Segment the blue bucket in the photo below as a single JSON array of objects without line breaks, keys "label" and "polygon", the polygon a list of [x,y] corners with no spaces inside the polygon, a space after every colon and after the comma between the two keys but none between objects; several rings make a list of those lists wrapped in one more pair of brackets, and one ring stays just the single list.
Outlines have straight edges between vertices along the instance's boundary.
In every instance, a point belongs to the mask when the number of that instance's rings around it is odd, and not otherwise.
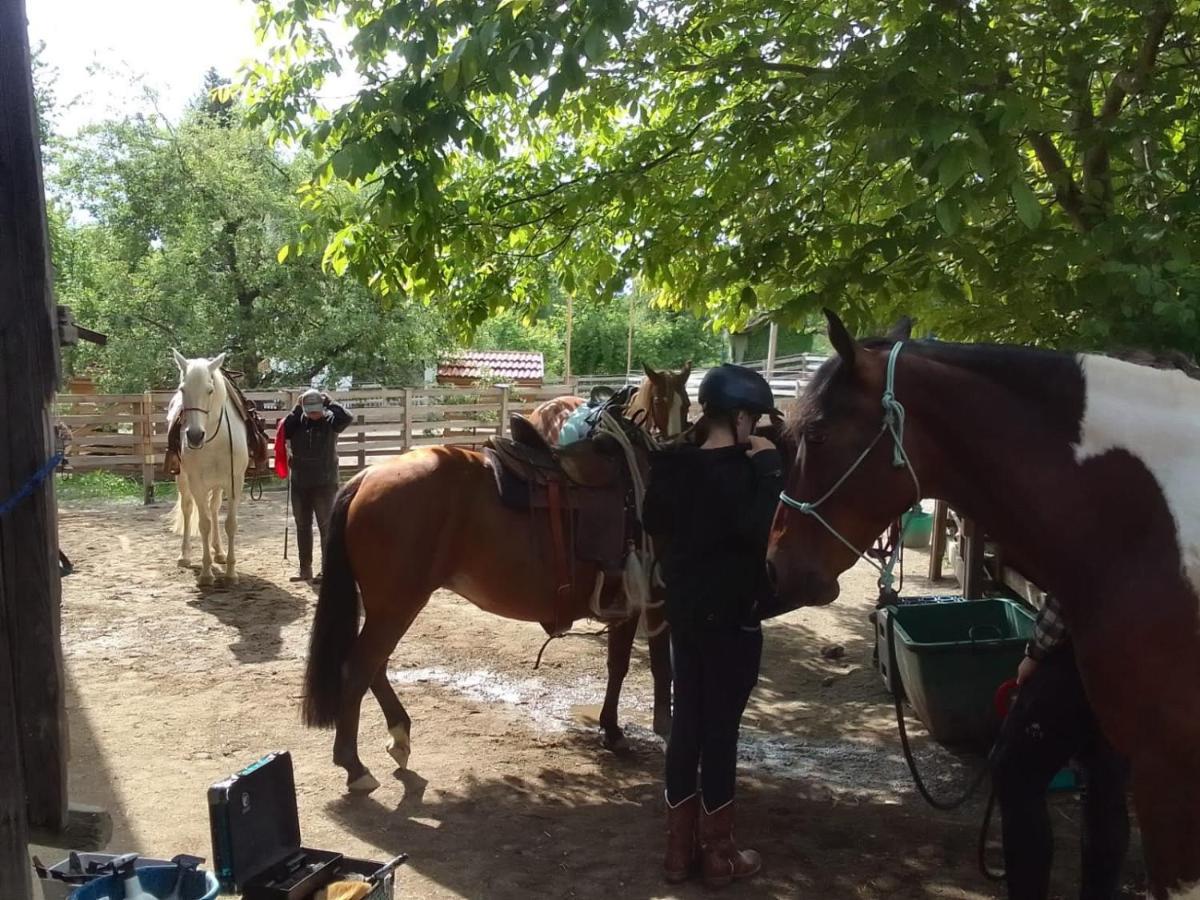
[{"label": "blue bucket", "polygon": [[[137,868],[136,875],[143,891],[163,900],[169,897],[177,896],[179,900],[215,900],[219,892],[219,881],[213,873],[192,869],[182,869],[176,866]],[[70,895],[69,900],[126,900],[123,875],[106,875],[80,887]],[[178,895],[173,895],[178,883],[179,888]]]}]

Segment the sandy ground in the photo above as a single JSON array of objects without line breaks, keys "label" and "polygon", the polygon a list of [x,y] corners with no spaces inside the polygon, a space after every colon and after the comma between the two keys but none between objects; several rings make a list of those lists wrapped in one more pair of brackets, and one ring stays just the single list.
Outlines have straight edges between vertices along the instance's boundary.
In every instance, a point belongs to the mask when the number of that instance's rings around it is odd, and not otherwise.
[{"label": "sandy ground", "polygon": [[[113,849],[166,857],[183,852],[211,858],[206,788],[272,749],[292,751],[304,843],[378,860],[406,852],[397,897],[706,897],[696,884],[672,890],[658,878],[662,841],[661,744],[650,731],[651,687],[644,642],[638,643],[622,706],[634,749],[620,758],[601,750],[594,722],[605,684],[603,639],[584,636],[553,643],[539,672],[531,667],[544,636],[539,626],[490,617],[449,592],[437,595],[392,656],[390,673],[414,720],[411,770],[393,773],[382,716],[370,696],[364,704],[360,752],[384,785],[369,798],[345,796],[341,771],[330,763],[332,734],[302,728],[297,709],[307,636],[316,598],[312,588],[288,582],[293,566],[283,560],[284,496],[268,493],[263,501],[244,504],[239,552],[242,581],[234,590],[197,588],[193,573],[174,566],[179,546],[163,521],[169,507],[110,503],[65,506],[61,513],[61,541],[78,568],[64,583],[63,640],[68,667],[73,799],[106,807],[116,819]],[[871,666],[872,573],[861,566],[845,578],[842,599],[829,608],[798,611],[767,624],[764,669],[744,726],[738,836],[765,856],[765,875],[729,893],[752,897],[993,897],[1003,895],[977,871],[975,846],[983,798],[950,815],[933,811],[913,791],[900,752],[890,700]],[[1056,896],[1073,896],[1077,877],[1077,803],[1069,798],[1056,801],[1053,812],[1060,843]],[[921,759],[947,793],[969,773],[941,749],[921,743]],[[840,661],[824,660],[820,649],[835,642],[847,650]],[[910,553],[909,570],[925,571],[925,557]],[[1128,868],[1135,879],[1143,869],[1136,855]],[[910,572],[910,590],[927,590]]]}]

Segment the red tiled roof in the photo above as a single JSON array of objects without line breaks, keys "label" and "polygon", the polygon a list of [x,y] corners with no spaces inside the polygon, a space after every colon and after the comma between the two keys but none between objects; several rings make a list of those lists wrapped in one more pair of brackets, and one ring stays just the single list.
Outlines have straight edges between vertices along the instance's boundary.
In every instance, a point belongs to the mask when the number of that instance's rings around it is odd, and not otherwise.
[{"label": "red tiled roof", "polygon": [[541,381],[544,376],[544,361],[542,353],[521,351],[464,351],[447,355],[438,363],[437,379],[477,379],[487,376],[494,378],[528,381],[532,380]]}]

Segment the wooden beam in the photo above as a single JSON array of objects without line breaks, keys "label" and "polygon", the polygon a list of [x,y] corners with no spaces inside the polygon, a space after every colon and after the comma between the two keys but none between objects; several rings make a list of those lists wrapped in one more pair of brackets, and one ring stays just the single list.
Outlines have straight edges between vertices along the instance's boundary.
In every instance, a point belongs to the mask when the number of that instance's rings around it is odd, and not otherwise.
[{"label": "wooden beam", "polygon": [[99,852],[105,850],[112,838],[113,826],[111,815],[101,808],[80,804],[70,804],[64,826],[60,829],[53,829],[38,827],[31,829],[30,836],[33,843],[43,846],[82,852]]},{"label": "wooden beam", "polygon": [[18,724],[13,652],[20,645],[10,630],[4,610],[0,608],[0,772],[6,773],[0,779],[0,898],[29,898],[31,890],[30,869],[28,862],[28,830]]},{"label": "wooden beam", "polygon": [[769,325],[769,332],[767,356],[766,358],[764,376],[769,379],[773,376],[777,354],[778,339],[779,327],[777,322],[771,321]]},{"label": "wooden beam", "polygon": [[929,582],[941,581],[943,565],[946,549],[947,505],[944,501],[937,500],[934,507],[928,577]]},{"label": "wooden beam", "polygon": [[[16,494],[42,467],[54,451],[49,406],[59,381],[58,318],[51,290],[47,227],[24,0],[0,0],[0,421],[0,500]],[[59,615],[60,597],[56,512],[52,477],[0,519],[0,616],[4,621],[6,679],[16,707],[0,714],[5,732],[15,718],[21,770],[4,766],[0,799],[12,804],[12,783],[23,780],[28,823],[61,829],[66,819],[66,727]],[[14,858],[11,851],[23,838],[4,838],[0,865],[0,897],[23,896],[7,887],[28,881],[29,857]],[[7,821],[19,823],[20,814],[9,808],[0,813]]]}]

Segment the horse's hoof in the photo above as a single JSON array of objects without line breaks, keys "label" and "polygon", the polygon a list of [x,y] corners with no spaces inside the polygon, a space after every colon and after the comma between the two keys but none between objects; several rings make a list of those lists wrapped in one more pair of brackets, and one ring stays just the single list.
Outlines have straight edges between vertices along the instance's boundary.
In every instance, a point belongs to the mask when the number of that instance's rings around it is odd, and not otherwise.
[{"label": "horse's hoof", "polygon": [[347,782],[347,787],[348,791],[353,794],[361,794],[365,795],[371,793],[380,787],[378,780],[368,771],[364,770],[364,773],[356,779]]},{"label": "horse's hoof", "polygon": [[665,741],[669,741],[672,724],[672,720],[670,716],[664,717],[656,717],[653,726],[654,733]]},{"label": "horse's hoof", "polygon": [[617,730],[613,733],[606,731],[602,731],[602,746],[607,750],[615,754],[624,754],[630,752],[630,746],[628,740],[622,731]]},{"label": "horse's hoof", "polygon": [[210,574],[200,574],[197,580],[199,585],[205,587],[214,585],[214,577]]},{"label": "horse's hoof", "polygon": [[238,584],[239,576],[234,572],[228,572],[223,575],[223,580],[226,585],[231,586]]},{"label": "horse's hoof", "polygon": [[401,724],[390,729],[391,738],[386,746],[386,750],[396,763],[398,768],[403,769],[407,768],[411,752],[411,740],[409,734]]},{"label": "horse's hoof", "polygon": [[179,556],[176,561],[176,565],[181,568],[187,568],[191,566],[191,561],[189,557],[185,556]]},{"label": "horse's hoof", "polygon": [[224,564],[226,561],[226,556],[222,553],[216,553],[213,558],[216,563],[220,564]]}]

